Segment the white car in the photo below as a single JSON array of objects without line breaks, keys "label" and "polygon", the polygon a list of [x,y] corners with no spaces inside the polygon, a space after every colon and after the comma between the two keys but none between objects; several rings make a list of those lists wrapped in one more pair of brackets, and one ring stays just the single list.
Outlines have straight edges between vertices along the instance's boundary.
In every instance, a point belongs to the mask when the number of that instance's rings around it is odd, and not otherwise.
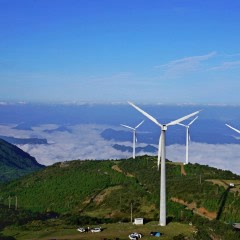
[{"label": "white car", "polygon": [[92,227],[91,232],[101,232],[102,228],[101,230],[101,227],[95,227],[97,228],[93,228]]},{"label": "white car", "polygon": [[134,232],[136,233],[131,233],[129,236],[130,240],[137,240],[141,238],[142,238],[142,234],[138,233]]},{"label": "white car", "polygon": [[76,230],[80,232],[85,232],[87,230],[84,228],[80,227]]}]

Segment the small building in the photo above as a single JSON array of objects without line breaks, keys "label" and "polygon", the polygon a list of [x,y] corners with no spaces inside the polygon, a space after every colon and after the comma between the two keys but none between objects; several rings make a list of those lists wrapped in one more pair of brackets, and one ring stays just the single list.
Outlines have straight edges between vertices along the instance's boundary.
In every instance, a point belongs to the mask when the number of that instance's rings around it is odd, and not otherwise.
[{"label": "small building", "polygon": [[143,225],[144,220],[142,219],[144,218],[134,218],[134,223],[132,224],[139,225]]}]

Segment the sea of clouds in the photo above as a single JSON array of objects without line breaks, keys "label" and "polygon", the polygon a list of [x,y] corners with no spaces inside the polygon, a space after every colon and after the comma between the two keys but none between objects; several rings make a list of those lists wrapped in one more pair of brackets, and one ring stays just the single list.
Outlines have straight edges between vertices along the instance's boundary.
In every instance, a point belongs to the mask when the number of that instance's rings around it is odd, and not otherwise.
[{"label": "sea of clouds", "polygon": [[[41,138],[46,138],[49,144],[32,144],[18,145],[18,147],[32,155],[40,163],[46,165],[50,165],[57,162],[72,160],[76,160],[95,159],[99,160],[106,159],[122,159],[131,157],[133,153],[119,151],[113,148],[112,145],[117,144],[128,146],[132,146],[131,140],[124,142],[119,142],[115,140],[106,140],[101,137],[101,132],[108,128],[119,129],[119,127],[99,124],[87,124],[69,125],[65,131],[58,131],[59,124],[45,124],[34,127],[30,130],[23,130],[13,129],[17,125],[11,124],[6,125],[0,125],[0,135],[9,136],[13,136],[16,138],[30,138],[34,137]],[[235,173],[240,174],[240,144],[212,144],[191,142],[189,149],[189,161],[192,163],[197,163],[232,171]],[[185,145],[175,144],[167,146],[167,158],[172,161],[181,162],[185,162]],[[151,155],[155,155],[158,153],[151,153],[142,152],[138,155],[148,154]],[[141,143],[136,145],[143,147],[147,144]]]}]

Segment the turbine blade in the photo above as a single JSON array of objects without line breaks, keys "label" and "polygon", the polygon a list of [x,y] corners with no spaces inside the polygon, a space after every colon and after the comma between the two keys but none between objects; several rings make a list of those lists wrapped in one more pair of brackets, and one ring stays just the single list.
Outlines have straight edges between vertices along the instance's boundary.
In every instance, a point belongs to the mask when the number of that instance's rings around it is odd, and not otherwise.
[{"label": "turbine blade", "polygon": [[162,145],[161,147],[162,141],[162,135],[161,133],[159,140],[158,153],[158,171],[160,168],[161,155]]},{"label": "turbine blade", "polygon": [[169,122],[171,123],[166,124],[166,126],[175,125],[193,116],[199,113],[201,110],[200,110],[198,111],[197,111],[188,115],[185,116],[176,120]]},{"label": "turbine blade", "polygon": [[190,133],[190,129],[188,127],[188,136],[189,144],[191,142]]},{"label": "turbine blade", "polygon": [[143,125],[141,124],[145,121],[143,120],[142,122],[138,124],[135,128],[136,129],[141,125]]},{"label": "turbine blade", "polygon": [[137,144],[137,135],[136,131],[134,131],[135,133],[135,141]]},{"label": "turbine blade", "polygon": [[161,127],[163,126],[153,117],[144,111],[140,108],[134,104],[130,102],[128,102],[129,104],[144,115],[156,124]]},{"label": "turbine blade", "polygon": [[238,133],[240,133],[240,130],[237,129],[227,124],[224,124],[227,126]]},{"label": "turbine blade", "polygon": [[181,123],[177,123],[177,125],[180,125],[186,127],[188,126]]},{"label": "turbine blade", "polygon": [[194,118],[188,125],[189,127],[198,117],[198,116]]},{"label": "turbine blade", "polygon": [[123,124],[119,124],[122,126],[128,128],[132,130],[136,130],[135,129],[129,126]]}]

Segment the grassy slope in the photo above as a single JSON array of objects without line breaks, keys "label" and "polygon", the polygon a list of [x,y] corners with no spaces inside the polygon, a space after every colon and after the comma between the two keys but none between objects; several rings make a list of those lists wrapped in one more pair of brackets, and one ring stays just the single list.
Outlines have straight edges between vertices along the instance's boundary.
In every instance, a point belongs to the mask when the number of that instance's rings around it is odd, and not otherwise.
[{"label": "grassy slope", "polygon": [[110,239],[114,239],[118,238],[122,240],[129,239],[128,235],[133,232],[139,232],[143,234],[146,240],[154,238],[150,236],[150,231],[159,231],[163,234],[161,239],[172,240],[174,236],[181,234],[185,236],[189,236],[193,235],[194,228],[186,224],[176,223],[171,223],[166,227],[162,227],[158,226],[157,222],[151,222],[142,226],[136,226],[128,223],[124,223],[104,224],[100,226],[104,229],[101,233],[80,233],[76,231],[76,227],[71,227],[62,225],[61,221],[49,221],[47,225],[41,226],[36,226],[36,222],[30,224],[24,226],[24,229],[20,229],[15,227],[6,228],[3,234],[12,236],[19,240],[42,239],[40,240],[53,239],[89,239],[93,240]]},{"label": "grassy slope", "polygon": [[[167,163],[167,187],[168,209],[168,214],[179,218],[182,213],[180,208],[172,203],[170,199],[174,197],[182,200],[188,203],[195,203],[198,208],[202,207],[211,212],[215,212],[219,219],[230,222],[240,221],[240,192],[237,191],[233,192],[225,188],[205,180],[214,178],[217,179],[240,180],[240,177],[234,174],[229,171],[225,171],[207,166],[203,166],[198,164],[190,164],[185,167],[186,176],[181,176],[181,166],[178,164]],[[126,171],[128,171],[136,177],[140,183],[144,183],[144,188],[148,191],[150,191],[156,200],[159,193],[159,184],[154,184],[159,182],[159,176],[156,171],[153,170],[154,166],[150,165],[150,158],[146,158],[139,161],[142,163],[137,163],[133,161],[123,161],[118,165]]]},{"label": "grassy slope", "polygon": [[[20,181],[15,181],[7,185],[3,190],[4,194],[2,196],[5,200],[5,204],[8,195],[18,196],[20,207],[27,208],[36,211],[50,211],[50,210],[62,213],[69,212],[77,212],[92,208],[96,205],[99,205],[99,202],[94,202],[95,197],[110,188],[109,196],[113,192],[117,195],[119,191],[124,193],[123,195],[134,193],[138,196],[142,190],[135,178],[125,176],[124,174],[112,169],[112,166],[116,164],[112,161],[75,161],[64,164],[56,164],[37,173],[25,177]],[[116,198],[111,202],[112,195],[108,197],[108,207],[116,206]]]},{"label": "grassy slope", "polygon": [[38,163],[35,158],[31,156],[27,153],[23,151],[19,148],[14,145],[7,142],[1,139],[0,140],[0,183],[2,183],[7,182],[25,175],[34,171],[36,171],[44,167],[44,166]]},{"label": "grassy slope", "polygon": [[[100,217],[110,217],[122,219],[129,218],[130,206],[133,205],[133,213],[135,217],[145,216],[145,218],[158,219],[159,193],[159,173],[156,168],[156,158],[152,157],[144,156],[139,158],[117,161],[74,161],[63,164],[58,163],[34,174],[25,177],[18,181],[12,182],[1,189],[1,199],[7,205],[9,195],[18,197],[18,206],[22,208],[29,209],[33,211],[54,211],[62,214],[65,213],[79,214]],[[225,188],[206,180],[209,179],[239,179],[239,176],[233,174],[228,171],[224,171],[196,164],[185,166],[186,176],[181,176],[181,166],[178,164],[173,164],[167,163],[167,177],[168,215],[178,219],[184,217],[188,217],[190,213],[186,211],[182,205],[172,202],[171,198],[177,198],[189,203],[194,202],[197,207],[203,207],[210,211],[215,212],[219,219],[226,221],[240,221],[240,199],[238,191],[232,192]]]},{"label": "grassy slope", "polygon": [[[8,196],[18,196],[18,207],[22,209],[29,209],[33,211],[53,211],[64,214],[60,219],[43,221],[34,219],[44,219],[48,214],[35,214],[25,211],[15,212],[13,204],[9,210],[5,209],[5,216],[0,207],[0,221],[15,219],[13,223],[19,222],[20,226],[11,226],[12,222],[6,223],[6,227],[2,233],[6,235],[17,236],[16,239],[47,239],[51,238],[60,239],[60,235],[64,239],[86,239],[84,235],[80,235],[76,231],[76,227],[82,220],[78,220],[79,215],[99,217],[100,221],[103,217],[121,220],[130,221],[130,206],[133,205],[133,217],[142,217],[157,220],[159,208],[159,173],[156,168],[156,157],[143,156],[133,159],[114,161],[75,161],[55,164],[40,171],[24,177],[18,181],[14,181],[2,187],[0,202],[8,203]],[[204,207],[210,211],[215,211],[220,220],[227,221],[239,221],[239,195],[238,188],[233,190],[220,185],[219,181],[239,181],[239,176],[235,175],[228,171],[224,171],[196,164],[185,166],[185,176],[181,175],[181,165],[169,162],[167,166],[167,207],[168,215],[178,221],[192,221],[199,230],[197,239],[212,239],[207,237],[212,235],[225,236],[221,239],[237,239],[239,235],[231,230],[227,224],[222,225],[217,221],[202,220],[185,209],[183,205],[170,200],[174,197],[190,204],[194,203],[200,207]],[[132,231],[139,230],[128,224],[108,224],[101,235],[91,235],[91,239],[113,239],[117,237],[121,239],[127,239],[127,235]],[[165,228],[161,229],[165,234],[163,239],[171,239],[181,233],[186,236],[192,233],[191,226],[172,223]],[[143,233],[147,234],[155,228],[150,223],[140,228]],[[11,218],[5,217],[10,214]],[[70,217],[65,213],[70,213]]]}]

